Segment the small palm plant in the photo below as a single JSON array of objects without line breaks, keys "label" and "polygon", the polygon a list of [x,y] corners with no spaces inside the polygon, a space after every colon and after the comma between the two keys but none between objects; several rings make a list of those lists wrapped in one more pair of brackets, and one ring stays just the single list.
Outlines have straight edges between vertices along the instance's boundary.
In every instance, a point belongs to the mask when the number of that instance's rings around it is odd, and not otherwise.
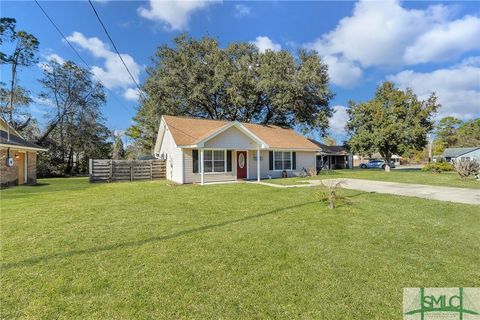
[{"label": "small palm plant", "polygon": [[323,181],[322,179],[320,184],[323,188],[317,193],[317,197],[322,201],[328,201],[328,208],[330,209],[334,209],[335,207],[335,201],[337,194],[337,189],[341,187],[344,183],[344,181],[335,179],[324,179]]}]

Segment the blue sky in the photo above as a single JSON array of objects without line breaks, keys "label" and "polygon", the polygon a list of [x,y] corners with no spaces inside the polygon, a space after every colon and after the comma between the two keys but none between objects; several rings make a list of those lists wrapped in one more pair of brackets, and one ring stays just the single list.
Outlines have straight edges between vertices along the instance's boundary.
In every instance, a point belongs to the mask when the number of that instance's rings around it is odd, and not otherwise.
[{"label": "blue sky", "polygon": [[[247,41],[256,43],[260,50],[286,50],[294,52],[301,47],[317,50],[329,65],[332,89],[337,94],[332,103],[337,111],[331,121],[330,133],[340,141],[344,138],[343,128],[346,118],[345,107],[350,99],[358,101],[371,98],[377,85],[384,80],[392,80],[401,88],[411,87],[421,98],[433,91],[437,93],[442,104],[439,116],[453,115],[465,120],[480,116],[480,4],[476,2],[351,2],[341,1],[331,2],[269,1],[261,2],[199,1],[96,1],[95,5],[129,68],[140,83],[146,78],[145,67],[149,65],[157,46],[171,42],[172,37],[186,31],[196,38],[206,35],[218,38],[223,47],[233,41]],[[135,87],[110,45],[87,1],[41,1],[42,5],[108,89],[108,102],[103,111],[110,129],[125,129],[130,126],[137,106]],[[33,1],[1,1],[1,15],[17,18],[17,28],[33,33],[40,41],[40,61],[66,59],[81,63],[74,53],[62,39]],[[20,84],[31,90],[33,98],[42,91],[37,80],[41,75],[41,67],[35,67],[20,72]],[[37,99],[30,107],[32,113],[41,120],[49,109],[48,104]],[[2,67],[2,81],[9,80],[8,70]]]}]

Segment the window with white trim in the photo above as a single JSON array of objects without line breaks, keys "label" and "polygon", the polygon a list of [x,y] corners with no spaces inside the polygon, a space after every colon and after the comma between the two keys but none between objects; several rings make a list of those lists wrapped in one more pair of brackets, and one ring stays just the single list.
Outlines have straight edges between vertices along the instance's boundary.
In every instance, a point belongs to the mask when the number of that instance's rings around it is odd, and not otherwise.
[{"label": "window with white trim", "polygon": [[204,172],[206,173],[225,172],[226,170],[226,150],[204,150]]},{"label": "window with white trim", "polygon": [[292,170],[292,152],[288,152],[274,151],[273,156],[274,170],[280,171],[281,170]]}]

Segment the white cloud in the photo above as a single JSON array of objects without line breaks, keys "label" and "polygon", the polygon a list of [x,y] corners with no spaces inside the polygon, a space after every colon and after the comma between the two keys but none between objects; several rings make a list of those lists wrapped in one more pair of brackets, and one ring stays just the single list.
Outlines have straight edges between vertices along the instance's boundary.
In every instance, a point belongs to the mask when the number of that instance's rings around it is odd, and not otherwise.
[{"label": "white cloud", "polygon": [[279,51],[281,50],[281,45],[277,43],[276,43],[269,38],[265,36],[258,36],[255,41],[251,42],[251,43],[256,45],[260,52],[265,52],[266,50]]},{"label": "white cloud", "polygon": [[388,1],[360,1],[355,6],[352,15],[341,19],[336,28],[307,46],[318,51],[322,55],[340,54],[349,60],[358,62],[364,67],[379,65],[398,65],[403,63],[403,56],[405,48],[419,35],[429,30],[433,24],[445,22],[449,13],[448,9],[443,6],[432,6],[425,10],[404,9],[398,1],[390,0]]},{"label": "white cloud", "polygon": [[[480,51],[480,17],[468,15],[457,19],[453,19],[455,6],[432,5],[423,10],[403,8],[399,0],[375,1],[361,0],[355,4],[351,15],[341,19],[333,30],[322,35],[314,41],[303,45],[308,49],[316,50],[325,60],[329,65],[332,82],[340,86],[352,87],[362,75],[362,69],[381,66],[398,67],[423,63],[448,61],[456,59],[466,52]],[[353,79],[348,79],[349,73]]]},{"label": "white cloud", "polygon": [[[92,72],[108,89],[118,88],[127,89],[134,85],[131,78],[117,54],[113,51],[110,50],[109,46],[96,37],[87,38],[81,32],[75,32],[66,38],[73,43],[90,52],[96,58],[104,59],[104,67],[92,66]],[[139,83],[139,79],[141,66],[135,62],[131,56],[127,54],[120,54],[136,82]]]},{"label": "white cloud", "polygon": [[349,118],[345,107],[340,105],[337,105],[333,107],[334,111],[335,111],[333,115],[329,120],[329,124],[330,130],[334,135],[346,135],[345,126]]},{"label": "white cloud", "polygon": [[48,61],[54,61],[60,64],[64,64],[66,61],[66,60],[57,54],[53,53],[46,56],[45,59]]},{"label": "white cloud", "polygon": [[339,58],[335,56],[328,55],[323,58],[324,62],[327,63],[330,80],[335,84],[344,87],[352,87],[357,84],[360,79],[362,75],[362,69],[356,65],[351,61],[344,58]]},{"label": "white cloud", "polygon": [[436,93],[442,106],[438,113],[440,117],[451,115],[463,119],[469,119],[480,116],[480,66],[478,59],[466,60],[462,63],[447,69],[439,69],[432,72],[417,72],[410,70],[406,70],[387,78],[395,83],[402,88],[410,88],[422,99],[427,98],[432,92]]},{"label": "white cloud", "polygon": [[251,15],[251,8],[243,4],[236,4],[235,7],[235,17],[240,18]]},{"label": "white cloud", "polygon": [[472,16],[465,16],[467,17],[444,24],[439,24],[423,34],[410,46],[406,50],[404,56],[405,62],[409,64],[422,63],[437,61],[445,61],[459,56],[463,53],[473,50],[480,50],[480,18]]},{"label": "white cloud", "polygon": [[44,61],[38,63],[37,66],[41,69],[46,71],[50,71],[52,69],[48,66],[48,62],[53,61],[54,61],[60,64],[64,64],[66,61],[66,60],[57,54],[54,53],[44,56]]},{"label": "white cloud", "polygon": [[35,96],[31,96],[32,99],[35,104],[38,105],[50,107],[54,107],[56,106],[54,102],[54,101],[51,100],[47,98],[43,97]]},{"label": "white cloud", "polygon": [[127,89],[126,89],[123,95],[125,99],[133,101],[138,101],[139,97],[139,90],[134,88],[129,88]]},{"label": "white cloud", "polygon": [[150,20],[160,21],[168,26],[172,30],[184,30],[188,28],[188,24],[192,14],[196,11],[206,8],[207,6],[220,2],[213,0],[185,0],[169,1],[149,0],[149,8],[142,7],[138,8],[139,15]]}]

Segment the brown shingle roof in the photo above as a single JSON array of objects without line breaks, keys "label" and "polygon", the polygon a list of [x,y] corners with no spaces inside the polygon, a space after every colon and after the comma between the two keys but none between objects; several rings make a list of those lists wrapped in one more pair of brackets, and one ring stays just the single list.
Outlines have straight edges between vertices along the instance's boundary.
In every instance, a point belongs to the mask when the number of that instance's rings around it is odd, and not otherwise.
[{"label": "brown shingle roof", "polygon": [[[163,116],[164,119],[177,145],[194,145],[203,139],[214,133],[229,123],[229,121],[192,118],[173,116]],[[245,123],[241,123],[243,125],[271,148],[282,149],[304,149],[319,150],[318,146],[313,143],[303,136],[290,129],[286,129],[272,125],[264,125]]]},{"label": "brown shingle roof", "polygon": [[328,146],[317,141],[312,139],[309,139],[310,141],[314,143],[321,149],[321,153],[323,153],[329,155],[348,155],[348,153],[347,149],[343,146],[337,146],[339,145],[333,146]]}]

